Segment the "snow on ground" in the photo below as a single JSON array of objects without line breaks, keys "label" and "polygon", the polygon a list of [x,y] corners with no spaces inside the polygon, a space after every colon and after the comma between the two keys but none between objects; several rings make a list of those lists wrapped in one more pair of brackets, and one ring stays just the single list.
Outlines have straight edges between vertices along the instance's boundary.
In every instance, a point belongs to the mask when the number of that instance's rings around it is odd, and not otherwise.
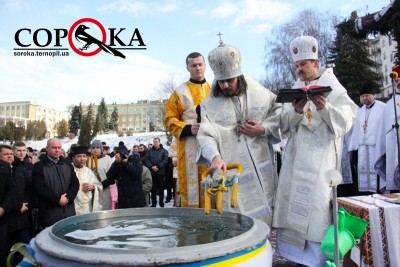
[{"label": "snow on ground", "polygon": [[[120,137],[116,134],[106,134],[97,136],[92,140],[97,139],[103,141],[112,149],[113,147],[118,146],[119,141],[123,141],[126,147],[130,150],[132,149],[133,145],[145,144],[146,146],[150,143],[152,144],[155,137],[159,137],[164,148],[168,149],[167,142],[167,138],[165,132],[149,132],[147,133],[137,133],[130,136],[124,136]],[[39,150],[46,147],[47,142],[48,138],[43,140],[35,141],[23,141],[27,146]],[[72,139],[68,138],[64,138],[60,139],[62,143],[62,147],[66,152],[70,147],[71,145],[78,142],[78,136]]]}]

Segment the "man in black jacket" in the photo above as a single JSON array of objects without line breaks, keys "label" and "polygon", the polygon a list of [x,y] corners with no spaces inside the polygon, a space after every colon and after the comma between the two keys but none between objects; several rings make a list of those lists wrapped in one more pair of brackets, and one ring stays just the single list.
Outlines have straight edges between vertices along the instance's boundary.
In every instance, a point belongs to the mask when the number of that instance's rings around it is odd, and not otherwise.
[{"label": "man in black jacket", "polygon": [[42,160],[34,164],[32,176],[32,180],[34,191],[38,198],[39,218],[39,228],[42,229],[51,225],[65,218],[72,216],[76,214],[74,204],[74,200],[79,189],[79,181],[73,168],[72,164],[67,164],[64,158],[60,157],[62,153],[61,141],[55,138],[52,138],[48,140],[46,148],[47,154]]},{"label": "man in black jacket", "polygon": [[7,234],[8,214],[14,204],[15,196],[17,192],[11,170],[11,163],[13,159],[13,152],[11,147],[7,145],[0,145],[0,266],[6,266],[6,257],[8,252],[7,241]]},{"label": "man in black jacket", "polygon": [[8,248],[11,248],[16,242],[29,243],[31,236],[31,223],[30,216],[32,213],[30,212],[32,191],[31,186],[31,178],[33,166],[27,154],[27,148],[24,142],[18,141],[13,144],[14,160],[12,163],[13,175],[17,190],[16,199],[9,215],[8,230]]},{"label": "man in black jacket", "polygon": [[159,196],[159,206],[164,208],[164,185],[165,169],[168,162],[168,150],[164,149],[161,143],[160,144],[160,139],[156,137],[153,140],[153,144],[152,148],[148,150],[146,156],[144,165],[150,169],[152,177],[153,183],[151,193],[151,200],[152,202],[151,207],[156,207],[157,201],[157,193]]},{"label": "man in black jacket", "polygon": [[115,159],[107,173],[107,179],[102,182],[103,188],[107,188],[110,184],[114,184],[117,180],[118,198],[118,208],[122,209],[125,208],[135,208],[147,206],[143,190],[142,179],[143,166],[140,160],[139,154],[135,152],[130,156],[128,157],[129,153],[125,146],[119,146],[114,157]]}]

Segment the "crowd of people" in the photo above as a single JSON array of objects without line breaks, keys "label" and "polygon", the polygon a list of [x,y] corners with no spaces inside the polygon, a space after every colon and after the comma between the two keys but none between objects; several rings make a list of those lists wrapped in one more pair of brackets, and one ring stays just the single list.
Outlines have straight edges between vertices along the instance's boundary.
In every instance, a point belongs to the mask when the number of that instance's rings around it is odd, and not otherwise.
[{"label": "crowd of people", "polygon": [[[343,182],[338,188],[338,196],[399,192],[398,147],[395,143],[398,130],[399,98],[395,95],[387,104],[375,99],[376,88],[368,80],[360,90],[361,109],[353,102],[330,68],[320,68],[317,40],[311,36],[299,36],[292,41],[289,47],[298,78],[292,88],[328,87],[332,89],[327,96],[318,94],[284,103],[276,102],[277,96],[246,74],[241,68],[242,60],[239,49],[220,40],[219,45],[208,54],[208,62],[214,74],[212,85],[205,80],[206,61],[199,52],[190,53],[186,58],[186,67],[191,79],[176,87],[166,104],[165,124],[174,137],[168,151],[157,136],[150,145],[136,144],[129,150],[122,141],[110,153],[110,148],[100,140],[93,140],[89,147],[76,144],[66,153],[62,150],[60,139],[50,138],[43,153],[36,159],[23,142],[16,142],[11,146],[0,144],[0,258],[2,266],[11,246],[17,242],[29,243],[30,239],[43,229],[69,216],[104,210],[163,206],[172,200],[175,207],[202,208],[205,203],[201,175],[206,169],[212,173],[227,172],[227,164],[235,162],[242,164],[243,172],[240,177],[237,205],[233,208],[227,199],[223,200],[224,210],[239,213],[262,220],[277,231],[276,253],[296,263],[308,266],[325,266],[326,259],[319,248],[328,226],[332,224],[331,189],[325,178],[327,171],[334,169],[343,172]],[[285,140],[281,167],[277,168],[273,146]],[[395,94],[400,94],[399,78],[392,78]]]},{"label": "crowd of people", "polygon": [[[171,194],[175,194],[172,174],[166,175],[166,170],[173,169],[173,163],[168,160],[168,151],[163,148],[160,139],[156,137],[151,145],[134,145],[130,151],[122,141],[110,153],[105,143],[99,140],[93,140],[90,146],[82,146],[74,143],[66,153],[59,139],[55,138],[48,139],[45,152],[36,159],[29,155],[29,150],[24,142],[18,141],[11,146],[0,143],[0,266],[5,266],[7,257],[13,244],[20,242],[28,244],[33,237],[45,228],[67,217],[98,211],[116,209],[146,207],[150,206],[155,207],[157,203],[156,196],[159,195],[159,206],[164,208],[164,182],[168,181]],[[170,202],[174,195],[168,195]],[[150,203],[150,192],[152,195]]]}]

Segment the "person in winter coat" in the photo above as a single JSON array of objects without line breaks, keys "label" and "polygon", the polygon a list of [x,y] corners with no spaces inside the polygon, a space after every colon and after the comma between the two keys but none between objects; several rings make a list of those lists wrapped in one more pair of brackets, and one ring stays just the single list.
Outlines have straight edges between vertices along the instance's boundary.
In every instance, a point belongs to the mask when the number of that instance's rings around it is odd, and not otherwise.
[{"label": "person in winter coat", "polygon": [[0,144],[0,266],[6,266],[6,259],[8,251],[7,242],[8,215],[14,204],[15,200],[15,196],[17,193],[16,185],[12,176],[11,168],[11,164],[13,157],[13,153],[11,147],[7,145]]},{"label": "person in winter coat", "polygon": [[152,176],[153,184],[151,192],[151,203],[152,201],[151,207],[156,207],[157,203],[157,193],[159,196],[159,206],[164,208],[164,185],[165,169],[168,162],[168,150],[164,149],[161,143],[160,144],[160,139],[156,137],[153,140],[153,144],[152,148],[148,150],[146,156],[144,165],[150,169]]},{"label": "person in winter coat", "polygon": [[34,192],[37,197],[39,213],[38,218],[39,230],[52,225],[57,222],[65,218],[76,215],[74,201],[79,189],[79,181],[71,164],[67,164],[65,160],[61,155],[62,152],[60,139],[52,138],[47,141],[46,152],[47,150],[47,155],[41,160],[33,165],[32,181]]},{"label": "person in winter coat", "polygon": [[114,155],[115,160],[107,173],[107,179],[102,182],[104,188],[106,188],[117,181],[118,197],[118,209],[131,208],[138,208],[147,206],[143,189],[142,178],[143,166],[137,153],[135,153],[128,157],[129,153],[127,149],[120,146],[117,150],[115,156]]},{"label": "person in winter coat", "polygon": [[27,148],[24,142],[19,141],[14,143],[13,147],[14,157],[14,161],[12,162],[13,176],[17,189],[16,200],[9,215],[8,230],[8,249],[11,249],[12,245],[18,242],[29,243],[31,236],[31,209],[32,202],[31,201],[31,186],[32,182],[31,178],[33,165],[32,164],[27,156]]}]

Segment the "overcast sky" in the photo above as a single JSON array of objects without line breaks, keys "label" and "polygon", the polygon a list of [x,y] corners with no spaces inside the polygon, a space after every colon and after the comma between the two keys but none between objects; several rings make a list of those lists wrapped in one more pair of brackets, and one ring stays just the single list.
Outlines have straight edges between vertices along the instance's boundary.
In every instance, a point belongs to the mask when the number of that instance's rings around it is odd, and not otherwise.
[{"label": "overcast sky", "polygon": [[[312,8],[321,12],[330,12],[343,18],[348,17],[351,11],[356,10],[360,16],[377,11],[389,4],[389,0],[380,1],[372,0],[300,0],[296,1],[292,0],[160,0],[144,1],[112,0],[80,1],[0,0],[0,102],[21,101],[29,101],[42,105],[65,110],[68,105],[99,103],[104,96],[106,103],[129,103],[144,99],[156,99],[157,95],[154,90],[162,80],[173,79],[178,85],[188,79],[185,62],[188,53],[197,51],[206,56],[218,45],[219,38],[217,34],[221,31],[224,42],[236,46],[242,52],[243,70],[258,80],[264,78],[264,47],[266,38],[273,38],[270,34],[270,29],[290,20],[303,9]],[[72,46],[67,37],[61,38],[57,47],[57,32],[61,33],[76,29],[71,26],[82,19],[89,28],[85,31],[98,39],[105,37],[99,29],[101,25],[106,31],[106,44],[109,44],[110,28],[120,29],[125,28],[118,36],[127,45],[134,36],[133,47],[138,48],[140,43],[137,39],[140,34],[145,50],[118,50],[125,55],[125,59],[101,52],[93,56],[83,56],[76,53],[71,47],[81,48],[83,45],[78,42],[72,32]],[[21,31],[18,37],[23,45],[31,45],[26,48],[38,48],[34,43],[36,33],[40,45],[44,48],[61,48],[70,56],[22,56],[17,53],[27,51],[14,48],[23,48],[16,43],[15,36],[20,29],[31,29]],[[211,69],[207,66],[206,77],[210,82],[214,78]],[[85,53],[93,52],[99,47],[93,43]],[[84,18],[95,19],[100,25],[91,22]],[[53,39],[45,46],[48,35]],[[136,28],[139,34],[133,36]]]}]

